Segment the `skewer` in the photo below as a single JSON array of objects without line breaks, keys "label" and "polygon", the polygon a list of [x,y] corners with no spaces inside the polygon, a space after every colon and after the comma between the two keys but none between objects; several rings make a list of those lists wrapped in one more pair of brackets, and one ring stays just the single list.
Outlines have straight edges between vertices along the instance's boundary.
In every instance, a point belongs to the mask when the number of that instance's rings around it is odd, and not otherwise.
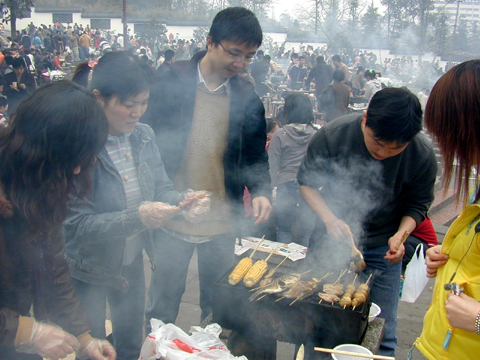
[{"label": "skewer", "polygon": [[356,306],[353,306],[352,311],[355,310]]},{"label": "skewer", "polygon": [[254,250],[250,256],[248,257],[252,258],[255,253],[263,241],[265,237],[265,235],[263,235],[260,241],[256,246],[254,249]]},{"label": "skewer", "polygon": [[320,299],[319,304],[324,300],[322,299]]},{"label": "skewer", "polygon": [[288,256],[288,254],[273,270],[274,271],[276,271],[283,263],[284,262],[287,260]]},{"label": "skewer", "polygon": [[355,282],[358,276],[358,273],[356,273],[354,279],[352,283],[354,285]]},{"label": "skewer", "polygon": [[333,283],[336,284],[339,282],[339,281],[347,271],[347,269],[341,271],[339,276],[338,279]]},{"label": "skewer", "polygon": [[396,250],[398,250],[400,247],[406,240],[409,235],[409,232],[407,231],[406,230],[402,237],[400,241],[401,242],[398,242],[396,246]]},{"label": "skewer", "polygon": [[367,286],[373,274],[370,274],[366,282],[365,283]]},{"label": "skewer", "polygon": [[333,354],[346,355],[357,357],[361,357],[370,359],[383,360],[395,360],[395,358],[394,357],[379,355],[372,355],[361,353],[346,351],[330,349],[318,347],[314,347],[315,351],[331,353]]}]

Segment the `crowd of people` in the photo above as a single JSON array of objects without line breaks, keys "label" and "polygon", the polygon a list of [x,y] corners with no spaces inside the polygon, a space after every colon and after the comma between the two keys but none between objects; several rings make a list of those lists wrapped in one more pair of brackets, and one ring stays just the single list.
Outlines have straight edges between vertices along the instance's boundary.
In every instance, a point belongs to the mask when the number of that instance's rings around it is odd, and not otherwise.
[{"label": "crowd of people", "polygon": [[[34,360],[44,357],[56,360],[76,351],[78,359],[137,359],[152,318],[175,324],[191,259],[197,251],[202,321],[213,311],[213,286],[234,264],[235,238],[269,232],[280,243],[298,242],[309,249],[304,263],[314,274],[326,266],[336,270],[349,266],[352,241],[360,248],[367,265],[360,277],[372,276],[370,299],[381,307],[385,326],[379,354],[395,355],[398,296],[401,276],[418,243],[425,244],[429,276],[438,276],[433,302],[425,318],[425,329],[415,346],[430,359],[467,358],[479,346],[480,310],[476,268],[479,205],[468,205],[440,247],[426,213],[433,200],[438,164],[431,144],[422,133],[424,101],[426,124],[438,141],[446,160],[447,187],[450,176],[455,173],[459,192],[466,196],[472,167],[479,167],[478,156],[470,151],[477,141],[480,76],[478,60],[452,67],[434,87],[427,102],[405,88],[393,87],[379,71],[375,54],[364,52],[349,56],[307,46],[300,54],[273,48],[274,59],[259,49],[264,37],[256,15],[241,7],[221,10],[214,19],[204,45],[170,34],[157,50],[132,36],[126,52],[119,36],[109,37],[80,25],[31,26],[17,35],[3,50],[0,107],[0,233],[0,358]],[[270,75],[285,77],[290,91],[284,94],[285,104],[278,119],[267,120],[261,96]],[[71,81],[61,80],[38,87],[44,69],[60,68],[63,55],[81,60]],[[319,104],[327,105],[327,98],[333,99],[322,127],[314,125],[314,104],[302,90],[314,84]],[[411,59],[385,61],[384,75],[400,75]],[[350,96],[362,97],[369,107],[347,115]],[[149,256],[153,275],[147,296],[143,256]],[[443,285],[455,282],[461,285],[462,294],[448,294]],[[112,344],[106,340],[107,303],[112,324]],[[292,60],[285,72],[276,60],[286,57]],[[164,55],[161,64],[155,62],[155,53]],[[451,337],[446,346],[440,331]],[[477,191],[471,199],[476,204],[480,195]],[[405,232],[411,236],[402,244]]]}]

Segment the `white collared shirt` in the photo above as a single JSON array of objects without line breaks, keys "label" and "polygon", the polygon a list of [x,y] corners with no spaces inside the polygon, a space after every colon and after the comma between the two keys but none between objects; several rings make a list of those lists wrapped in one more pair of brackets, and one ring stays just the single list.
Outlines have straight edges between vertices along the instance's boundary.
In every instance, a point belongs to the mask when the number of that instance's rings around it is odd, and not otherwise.
[{"label": "white collared shirt", "polygon": [[211,91],[212,92],[216,92],[220,90],[223,86],[225,86],[226,92],[229,96],[230,94],[231,87],[229,83],[230,79],[229,77],[224,83],[223,83],[215,89],[213,90],[210,89],[207,85],[201,72],[200,67],[200,60],[197,64],[197,70],[198,74],[197,79],[197,85],[201,83],[203,83],[207,90]]}]

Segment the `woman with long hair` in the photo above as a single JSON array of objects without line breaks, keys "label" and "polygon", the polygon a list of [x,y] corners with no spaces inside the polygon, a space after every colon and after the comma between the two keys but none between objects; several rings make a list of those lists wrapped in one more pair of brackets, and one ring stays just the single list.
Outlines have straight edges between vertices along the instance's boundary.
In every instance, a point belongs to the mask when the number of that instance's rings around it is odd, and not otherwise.
[{"label": "woman with long hair", "polygon": [[[150,84],[154,76],[152,69],[137,57],[124,51],[108,52],[102,56],[92,71],[89,87],[104,111],[108,124],[108,137],[96,160],[92,175],[93,191],[83,200],[73,197],[64,226],[66,237],[66,258],[69,263],[75,287],[86,309],[92,325],[92,333],[101,338],[105,338],[106,305],[108,301],[113,330],[113,341],[119,359],[138,359],[143,339],[145,303],[145,286],[143,254],[145,248],[154,269],[155,263],[151,254],[153,233],[144,230],[160,227],[181,212],[187,220],[198,221],[203,209],[208,208],[208,198],[197,199],[187,205],[181,202],[183,198],[174,188],[165,171],[152,129],[147,125],[138,122],[147,108]],[[87,64],[82,64],[75,73],[74,80],[86,85],[90,70]],[[194,191],[188,191],[186,197],[196,195]]]},{"label": "woman with long hair", "polygon": [[476,179],[478,185],[480,161],[480,60],[471,60],[458,65],[451,69],[438,80],[431,92],[425,111],[425,123],[430,133],[434,136],[442,153],[445,166],[443,177],[445,189],[448,189],[453,177],[458,198],[465,200],[465,206],[458,218],[450,227],[442,244],[427,250],[426,257],[427,273],[429,277],[437,277],[431,303],[425,316],[422,334],[414,345],[429,359],[477,359],[480,352],[480,215],[480,192],[477,186],[469,197],[469,188],[475,183],[471,180]]},{"label": "woman with long hair", "polygon": [[[297,173],[307,149],[310,140],[316,132],[312,124],[313,118],[313,109],[311,101],[305,94],[291,93],[285,97],[285,105],[284,110],[287,121],[286,125],[273,133],[268,150],[270,173],[272,184],[272,188],[277,187],[276,203],[277,223],[277,242],[288,243],[294,241],[308,247],[310,237],[314,227],[315,215],[311,209],[306,205],[299,192],[297,177]],[[298,225],[298,236],[294,237],[294,224]],[[297,211],[297,203],[299,206]]]},{"label": "woman with long hair", "polygon": [[104,114],[93,95],[78,85],[68,81],[59,81],[40,88],[19,105],[10,125],[0,135],[0,359],[40,359],[44,357],[55,360],[66,356],[76,350],[78,358],[105,359],[115,359],[115,351],[107,341],[95,339],[90,335],[90,325],[85,311],[75,293],[67,264],[63,257],[64,245],[62,234],[62,223],[66,216],[68,195],[77,182],[85,190],[77,194],[81,197],[90,189],[89,173],[93,160],[104,144],[107,136],[107,122]]}]

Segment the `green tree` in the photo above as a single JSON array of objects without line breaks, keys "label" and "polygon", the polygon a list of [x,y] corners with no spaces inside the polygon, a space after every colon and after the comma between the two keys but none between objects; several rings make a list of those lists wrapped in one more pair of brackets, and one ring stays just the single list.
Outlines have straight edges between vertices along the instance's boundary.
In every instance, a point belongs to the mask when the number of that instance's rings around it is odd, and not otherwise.
[{"label": "green tree", "polygon": [[209,32],[209,28],[207,27],[199,27],[193,30],[193,37],[196,42],[201,42],[205,44],[207,36]]},{"label": "green tree", "polygon": [[379,34],[378,30],[381,16],[378,11],[378,8],[373,6],[373,2],[367,9],[361,20],[363,28],[363,35],[365,41],[371,39],[376,38]]},{"label": "green tree", "polygon": [[34,0],[1,0],[0,5],[1,9],[4,15],[2,22],[6,23],[10,22],[11,30],[12,37],[15,36],[16,30],[16,20],[29,16],[31,9],[34,5]]},{"label": "green tree", "polygon": [[149,40],[151,38],[164,39],[167,32],[167,29],[165,25],[161,23],[156,19],[151,19],[149,22],[145,23],[145,24],[137,33],[138,39],[141,41],[145,40]]}]

